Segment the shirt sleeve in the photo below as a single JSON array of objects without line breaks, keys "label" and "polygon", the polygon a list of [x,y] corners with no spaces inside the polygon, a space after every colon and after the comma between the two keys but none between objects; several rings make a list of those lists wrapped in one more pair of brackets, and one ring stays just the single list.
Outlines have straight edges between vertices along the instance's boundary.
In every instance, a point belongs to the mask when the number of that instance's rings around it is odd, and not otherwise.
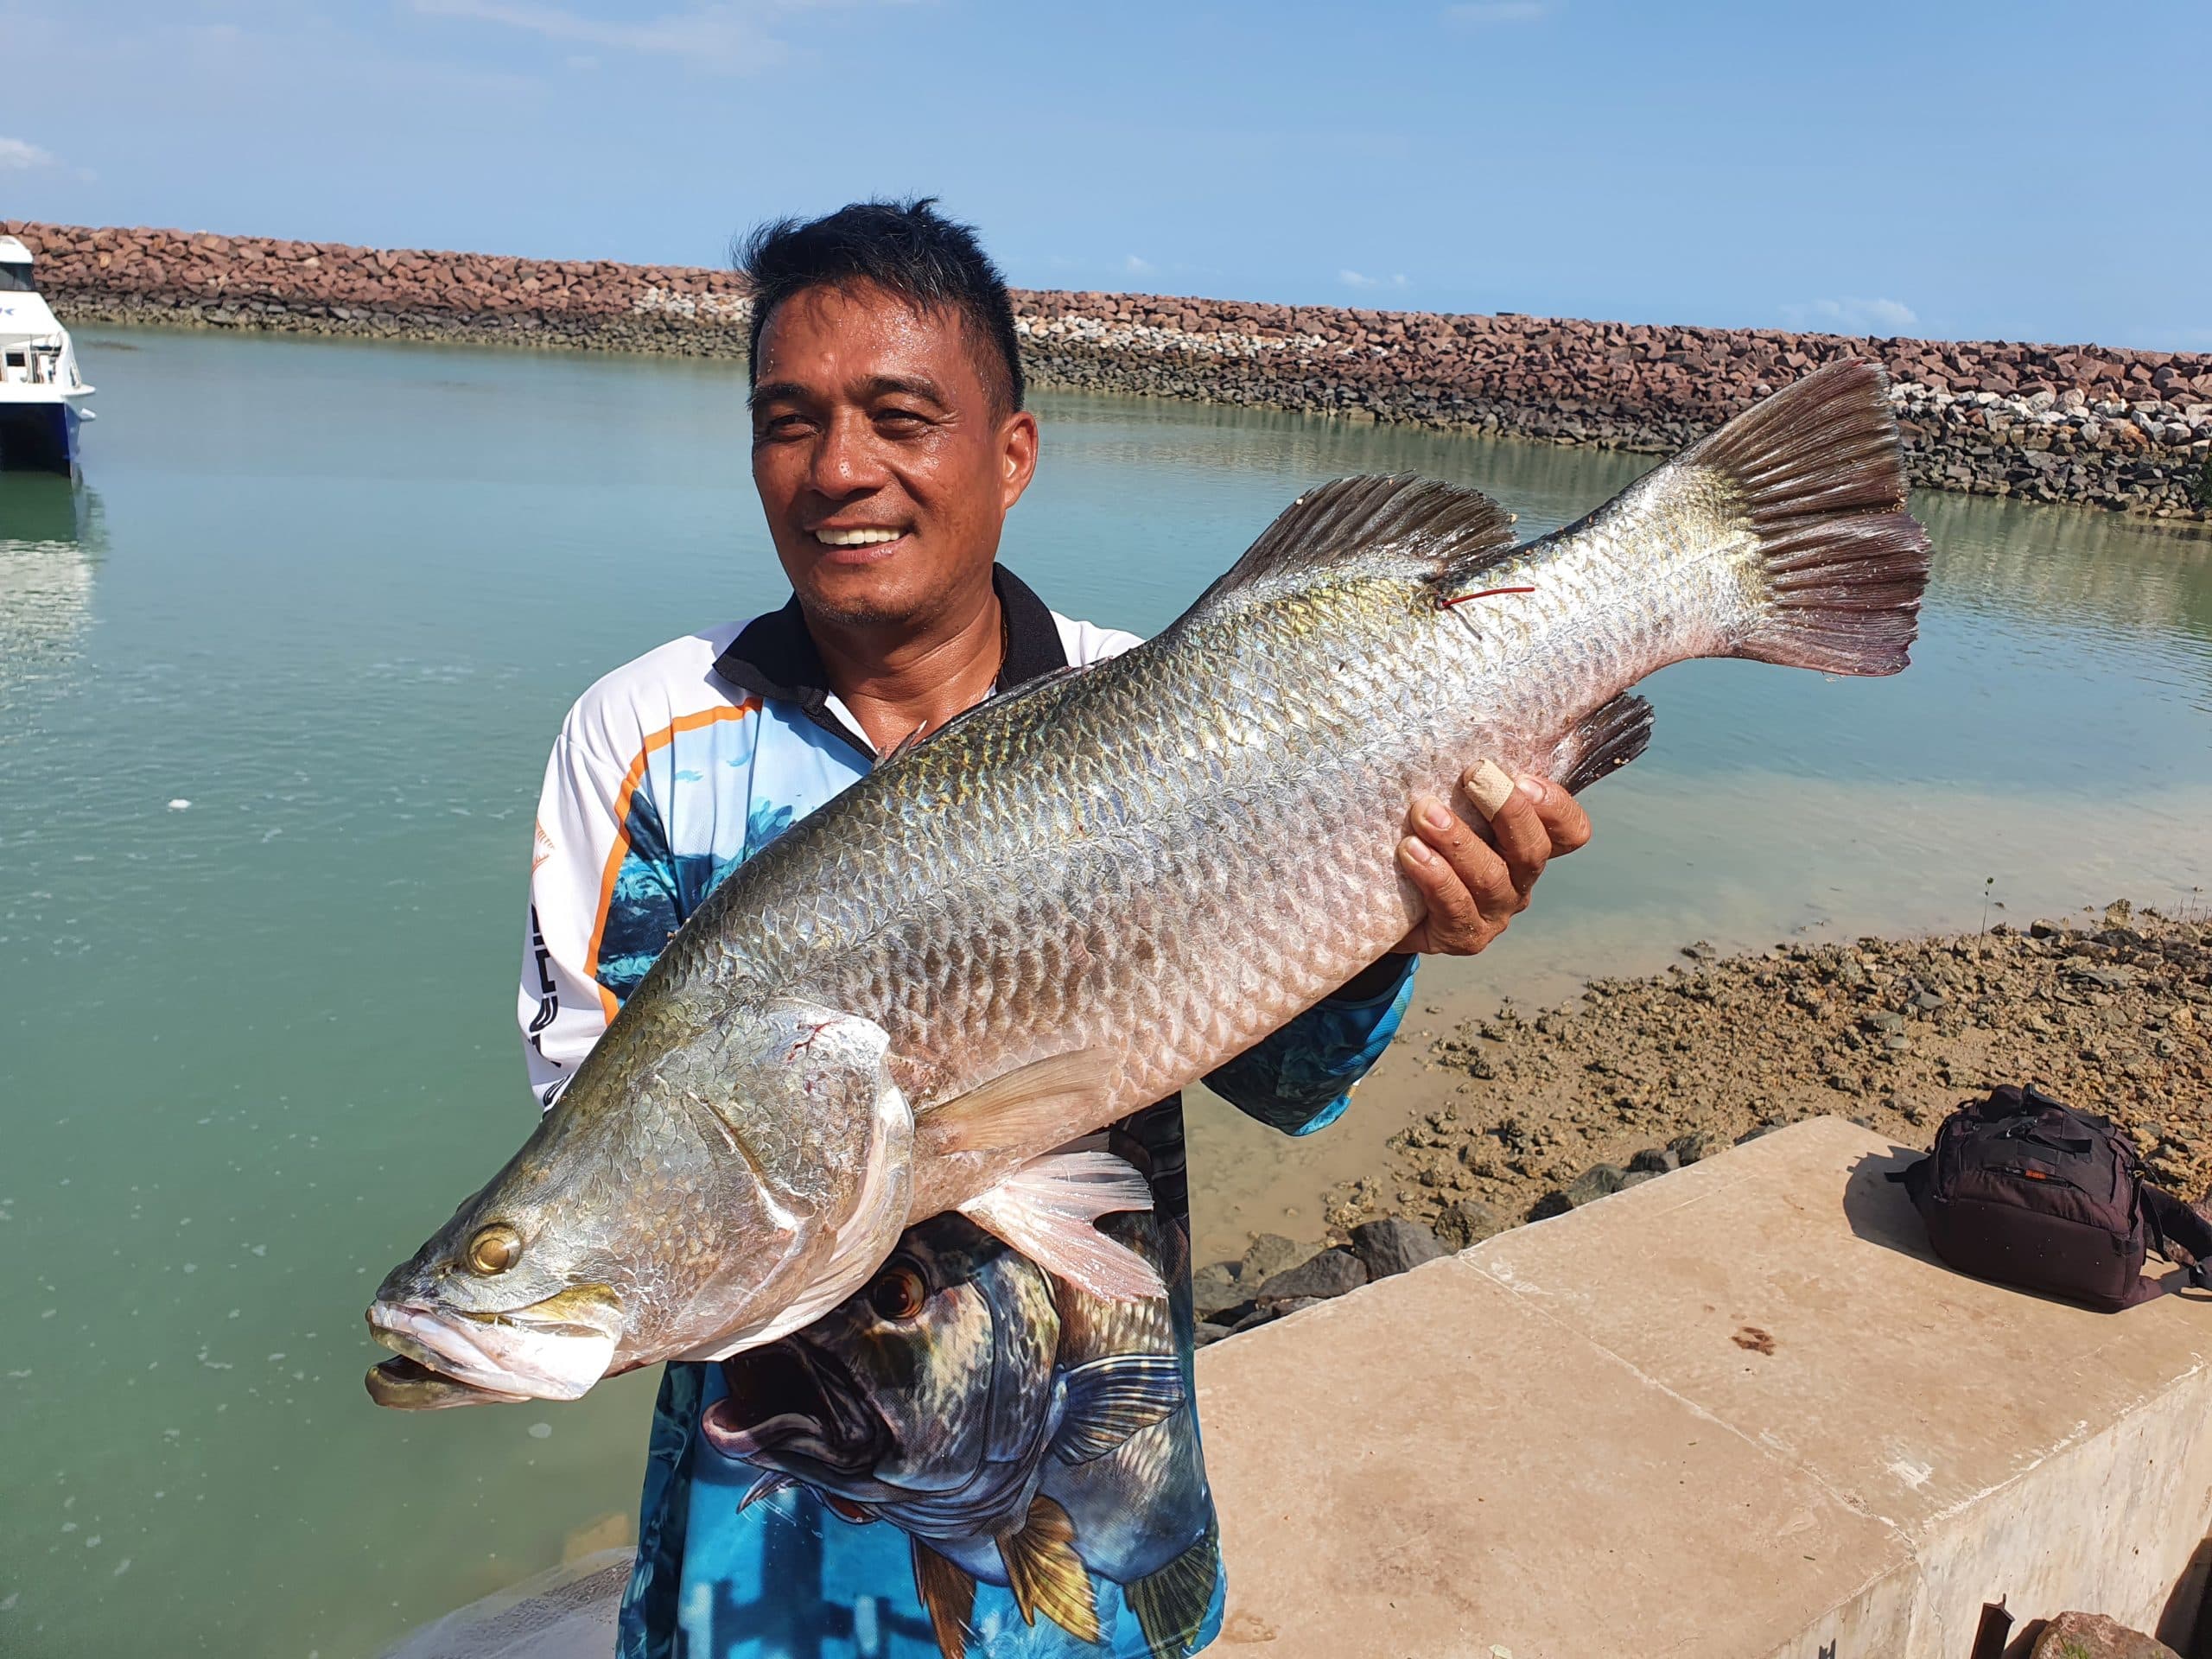
[{"label": "shirt sleeve", "polygon": [[[651,933],[655,949],[678,924],[676,892],[636,855],[633,817],[651,810],[638,778],[594,751],[572,714],[549,759],[537,818],[518,1008],[530,1084],[542,1109],[550,1106],[613,1016],[636,976],[625,976],[638,944]],[[620,940],[609,938],[610,912],[620,911]]]},{"label": "shirt sleeve", "polygon": [[1394,980],[1370,969],[1346,988],[1356,995],[1331,996],[1205,1077],[1207,1086],[1253,1118],[1291,1135],[1312,1134],[1334,1122],[1348,1105],[1351,1090],[1378,1060],[1398,1029],[1411,995],[1416,957],[1402,958]]}]

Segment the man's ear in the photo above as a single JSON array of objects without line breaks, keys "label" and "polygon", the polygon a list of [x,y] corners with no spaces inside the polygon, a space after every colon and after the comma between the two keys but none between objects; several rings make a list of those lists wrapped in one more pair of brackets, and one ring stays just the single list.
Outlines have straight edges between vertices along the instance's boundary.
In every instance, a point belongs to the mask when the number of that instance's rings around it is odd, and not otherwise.
[{"label": "man's ear", "polygon": [[1034,474],[1039,452],[1039,433],[1035,417],[1025,410],[1009,416],[1001,425],[1000,441],[1002,488],[1002,510],[1009,510],[1018,502]]}]

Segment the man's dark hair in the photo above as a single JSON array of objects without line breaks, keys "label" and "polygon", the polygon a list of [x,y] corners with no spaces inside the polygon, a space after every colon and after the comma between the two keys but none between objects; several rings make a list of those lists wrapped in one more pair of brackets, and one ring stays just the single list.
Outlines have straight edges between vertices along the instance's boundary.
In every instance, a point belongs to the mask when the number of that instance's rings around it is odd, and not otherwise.
[{"label": "man's dark hair", "polygon": [[748,343],[748,376],[756,379],[760,343],[765,325],[779,304],[806,289],[870,282],[922,310],[949,311],[966,323],[986,385],[1006,414],[1023,407],[1025,388],[1011,301],[1002,275],[983,251],[973,230],[936,213],[934,198],[900,201],[874,200],[852,204],[810,222],[787,218],[760,226],[735,246],[733,263],[753,283],[753,308]]}]

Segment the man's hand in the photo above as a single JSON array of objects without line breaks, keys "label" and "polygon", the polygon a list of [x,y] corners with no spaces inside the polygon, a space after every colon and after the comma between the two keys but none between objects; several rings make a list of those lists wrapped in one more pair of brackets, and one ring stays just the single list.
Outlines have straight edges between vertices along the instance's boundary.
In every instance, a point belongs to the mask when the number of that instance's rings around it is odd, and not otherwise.
[{"label": "man's hand", "polygon": [[1557,784],[1530,773],[1511,778],[1487,760],[1465,773],[1461,789],[1488,822],[1486,835],[1456,815],[1446,803],[1426,798],[1415,800],[1408,817],[1408,833],[1397,848],[1400,865],[1426,900],[1427,914],[1396,948],[1397,952],[1474,955],[1495,940],[1528,903],[1530,892],[1549,858],[1577,850],[1591,837],[1591,823],[1573,798]]}]

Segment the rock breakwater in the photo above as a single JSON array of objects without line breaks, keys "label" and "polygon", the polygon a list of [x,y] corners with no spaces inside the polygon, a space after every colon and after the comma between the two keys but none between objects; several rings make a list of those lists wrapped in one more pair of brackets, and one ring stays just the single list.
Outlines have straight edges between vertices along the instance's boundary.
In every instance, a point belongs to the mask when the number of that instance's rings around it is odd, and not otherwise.
[{"label": "rock breakwater", "polygon": [[[1872,355],[1889,367],[1914,482],[1939,488],[2118,508],[2170,519],[2212,518],[2212,355],[2000,342],[1951,342],[1475,315],[1401,313],[1103,293],[1016,290],[1017,324],[1029,368],[1041,384],[1472,429],[1553,442],[1669,453],[1780,386],[1841,355]],[[40,257],[41,283],[66,320],[727,356],[741,355],[751,309],[742,279],[728,270],[381,249],[246,237],[2,221]]]}]

